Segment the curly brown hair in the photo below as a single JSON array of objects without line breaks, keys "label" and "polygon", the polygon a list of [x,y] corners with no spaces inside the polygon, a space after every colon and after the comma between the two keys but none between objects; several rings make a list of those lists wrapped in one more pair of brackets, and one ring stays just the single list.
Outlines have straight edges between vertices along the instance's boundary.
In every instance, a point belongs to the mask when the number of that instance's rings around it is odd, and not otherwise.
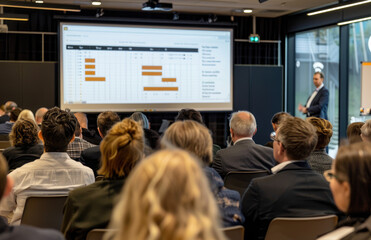
[{"label": "curly brown hair", "polygon": [[331,123],[327,120],[321,118],[315,117],[309,117],[305,120],[307,121],[313,125],[316,129],[316,132],[318,137],[318,141],[315,149],[322,149],[326,147],[329,143],[333,134],[333,127]]},{"label": "curly brown hair", "polygon": [[10,140],[12,145],[18,147],[23,147],[36,145],[38,142],[38,128],[36,124],[31,120],[27,119],[18,119],[20,120],[16,121],[9,135]]}]

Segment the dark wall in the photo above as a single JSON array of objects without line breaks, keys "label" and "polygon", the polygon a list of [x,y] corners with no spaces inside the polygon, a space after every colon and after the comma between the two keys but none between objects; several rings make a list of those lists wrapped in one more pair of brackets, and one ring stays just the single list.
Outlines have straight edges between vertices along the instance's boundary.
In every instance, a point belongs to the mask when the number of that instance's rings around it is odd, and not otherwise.
[{"label": "dark wall", "polygon": [[258,126],[258,130],[253,139],[260,144],[264,144],[270,140],[269,138],[270,134],[273,130],[270,121],[273,115],[278,112],[283,111],[283,99],[284,95],[283,80],[283,68],[280,66],[263,66],[241,65],[236,65],[234,68],[235,75],[234,92],[234,111],[243,110],[248,110],[255,116]]}]

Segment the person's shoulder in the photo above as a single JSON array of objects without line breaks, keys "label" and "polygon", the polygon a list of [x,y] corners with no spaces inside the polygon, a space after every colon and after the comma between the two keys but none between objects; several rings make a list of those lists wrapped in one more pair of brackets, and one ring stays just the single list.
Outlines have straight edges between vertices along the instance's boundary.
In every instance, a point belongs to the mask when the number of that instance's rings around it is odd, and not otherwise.
[{"label": "person's shoulder", "polygon": [[55,230],[51,229],[41,229],[29,226],[22,225],[20,226],[16,226],[12,227],[13,231],[9,232],[6,236],[4,233],[0,239],[5,239],[9,240],[14,239],[25,239],[52,240],[60,240],[65,239],[63,235],[59,232]]},{"label": "person's shoulder", "polygon": [[93,146],[93,147],[85,149],[82,153],[83,156],[89,156],[97,154],[95,153],[100,153],[100,149],[99,146]]}]

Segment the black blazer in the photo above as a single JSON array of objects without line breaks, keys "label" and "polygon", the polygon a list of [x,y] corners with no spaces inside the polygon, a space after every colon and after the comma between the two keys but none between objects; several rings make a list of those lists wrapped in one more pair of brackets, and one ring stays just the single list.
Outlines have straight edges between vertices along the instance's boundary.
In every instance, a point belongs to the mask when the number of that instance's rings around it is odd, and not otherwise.
[{"label": "black blazer", "polygon": [[277,217],[308,217],[328,215],[334,214],[341,215],[334,203],[328,182],[323,177],[312,170],[306,161],[292,162],[275,174],[264,177],[253,179],[250,185],[244,194],[241,201],[241,210],[245,217],[245,239],[264,239],[270,222]]},{"label": "black blazer", "polygon": [[[307,108],[308,114],[307,112],[307,117],[314,116],[312,117],[317,117],[325,119],[328,119],[327,112],[329,100],[329,92],[327,88],[323,87],[318,91],[318,92],[314,99],[312,100],[311,105]],[[310,97],[310,95],[307,101],[307,103]]]},{"label": "black blazer", "polygon": [[101,157],[100,146],[95,146],[85,150],[81,153],[81,157],[80,160],[82,164],[92,169],[96,178],[97,175],[97,170],[100,168],[101,164]]},{"label": "black blazer", "polygon": [[221,176],[223,179],[227,173],[231,171],[261,170],[270,170],[276,163],[273,157],[273,152],[272,148],[271,148],[256,144],[253,140],[243,140],[238,142],[234,145],[225,149],[219,150],[216,154],[212,166]]}]

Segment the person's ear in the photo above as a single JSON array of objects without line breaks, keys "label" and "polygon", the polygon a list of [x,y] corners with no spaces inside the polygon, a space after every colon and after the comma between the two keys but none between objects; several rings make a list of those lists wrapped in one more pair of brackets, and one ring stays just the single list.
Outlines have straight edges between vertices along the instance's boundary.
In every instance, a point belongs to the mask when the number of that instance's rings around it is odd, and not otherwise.
[{"label": "person's ear", "polygon": [[13,179],[9,176],[7,176],[7,180],[5,189],[3,195],[3,197],[8,196],[12,189],[14,184]]},{"label": "person's ear", "polygon": [[345,199],[350,199],[351,197],[351,190],[349,182],[345,181],[344,180],[341,184],[343,186],[344,192],[344,196],[347,198]]},{"label": "person's ear", "polygon": [[71,140],[70,143],[72,143],[75,139],[75,135],[73,135]]},{"label": "person's ear", "polygon": [[253,134],[253,137],[257,132],[257,126]]},{"label": "person's ear", "polygon": [[233,139],[234,136],[234,133],[232,128],[230,128],[230,135]]},{"label": "person's ear", "polygon": [[102,139],[104,138],[104,137],[100,129],[99,128],[98,126],[97,130],[98,128],[98,132]]},{"label": "person's ear", "polygon": [[44,144],[44,141],[41,130],[38,132],[38,137]]}]

